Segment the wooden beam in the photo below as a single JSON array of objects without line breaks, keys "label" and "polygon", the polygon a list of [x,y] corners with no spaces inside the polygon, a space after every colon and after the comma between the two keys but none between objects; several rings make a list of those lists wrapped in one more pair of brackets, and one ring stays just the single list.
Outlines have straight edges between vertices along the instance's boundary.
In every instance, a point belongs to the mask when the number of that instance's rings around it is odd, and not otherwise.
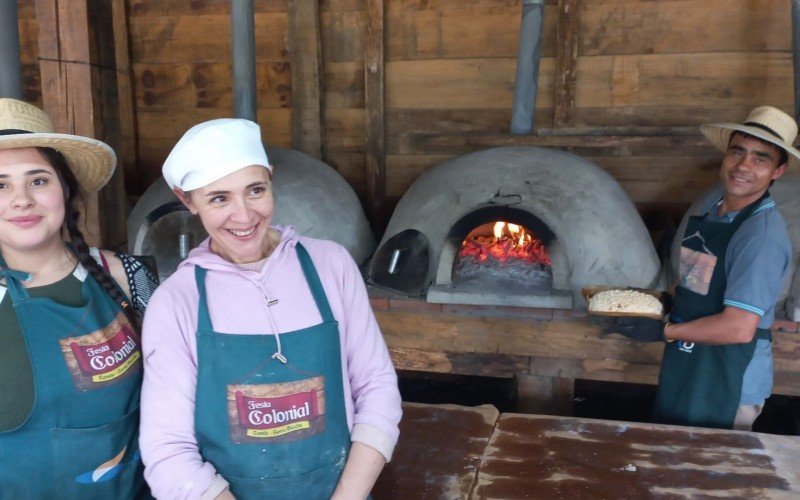
[{"label": "wooden beam", "polygon": [[[38,35],[43,107],[50,117],[57,132],[74,134],[99,139],[118,149],[119,145],[119,114],[117,88],[111,8],[110,3],[87,0],[35,0],[36,15],[39,26]],[[112,180],[98,195],[91,195],[86,199],[83,224],[87,243],[115,248],[121,246],[126,239],[125,220],[125,193],[121,170],[119,168]],[[102,203],[103,211],[97,210]]]},{"label": "wooden beam", "polygon": [[686,154],[712,151],[713,149],[702,135],[641,136],[592,134],[588,135],[561,135],[519,136],[508,134],[483,133],[450,135],[440,134],[421,135],[415,138],[415,147],[424,150],[429,154],[459,154],[478,149],[507,146],[530,146],[595,149],[612,148],[644,148],[648,150],[657,150],[665,148],[693,148],[680,151]]},{"label": "wooden beam", "polygon": [[646,126],[605,126],[601,127],[575,127],[551,129],[547,128],[542,128],[537,130],[537,135],[554,137],[559,136],[608,136],[631,137],[662,137],[687,136],[700,137],[699,128],[695,126],[694,127]]},{"label": "wooden beam", "polygon": [[119,103],[119,115],[120,132],[118,150],[117,149],[119,166],[123,171],[125,184],[131,189],[138,193],[142,193],[148,186],[139,184],[142,176],[135,175],[137,162],[138,140],[136,128],[135,97],[132,82],[133,73],[130,57],[127,2],[123,0],[112,0],[112,8],[117,87]]},{"label": "wooden beam", "polygon": [[384,211],[386,199],[385,119],[384,84],[384,0],[366,0],[367,14],[365,44],[365,92],[366,168],[367,202],[369,214],[374,229],[378,230],[383,228],[386,221]]},{"label": "wooden beam", "polygon": [[507,378],[511,378],[519,374],[528,374],[531,358],[527,356],[506,355],[469,352],[450,352],[398,347],[394,347],[389,349],[394,365],[405,370],[477,376],[485,376]]},{"label": "wooden beam", "polygon": [[[133,165],[129,165],[131,151],[124,146],[121,119],[123,114],[120,101],[121,97],[117,67],[117,58],[118,52],[114,18],[111,1],[87,0],[88,7],[92,64],[98,77],[97,87],[85,90],[93,94],[99,108],[95,117],[98,122],[99,130],[98,138],[111,146],[117,154],[118,159],[116,169],[112,177],[106,185],[98,194],[100,232],[103,246],[114,250],[127,251],[127,221],[128,205],[125,184],[126,164],[133,170]],[[127,30],[124,31],[125,38],[120,49],[125,56],[127,53]],[[129,75],[126,56],[124,71]],[[126,108],[128,118],[132,113],[132,109]],[[129,123],[126,133],[133,134]],[[130,106],[130,89],[128,84],[128,102]]]},{"label": "wooden beam", "polygon": [[[82,0],[69,3],[62,0],[36,0],[36,16],[39,24],[38,37],[43,108],[50,117],[56,132],[76,134],[96,138],[100,135],[99,124],[96,119],[99,107],[90,90],[96,87],[98,76],[91,66],[91,61],[87,2]],[[101,241],[97,196],[92,194],[86,201],[83,215],[85,238],[90,245],[97,245]]]},{"label": "wooden beam", "polygon": [[39,54],[42,85],[43,105],[57,131],[96,137],[98,132],[96,123],[92,118],[96,110],[92,94],[74,91],[81,85],[85,88],[92,88],[94,75],[92,74],[87,6],[86,1],[78,1],[70,4],[71,9],[66,6],[67,2],[56,0],[36,0],[36,15],[38,23]]},{"label": "wooden beam", "polygon": [[323,136],[323,104],[319,10],[318,2],[303,0],[289,0],[289,45],[292,82],[292,125],[293,147],[316,158],[322,158],[324,141]]},{"label": "wooden beam", "polygon": [[558,5],[557,39],[556,46],[556,58],[554,112],[554,128],[573,126],[574,120],[576,85],[576,77],[578,50],[579,17],[578,12],[580,5],[580,0],[559,0]]}]

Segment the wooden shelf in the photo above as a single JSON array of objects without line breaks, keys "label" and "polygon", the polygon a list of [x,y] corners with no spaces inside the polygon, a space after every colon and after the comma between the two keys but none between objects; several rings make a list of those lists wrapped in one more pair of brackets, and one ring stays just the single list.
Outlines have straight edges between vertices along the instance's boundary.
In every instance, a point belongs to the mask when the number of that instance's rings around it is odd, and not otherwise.
[{"label": "wooden shelf", "polygon": [[[663,343],[637,343],[618,335],[603,336],[599,329],[590,323],[583,310],[569,310],[482,306],[466,306],[430,304],[421,300],[380,298],[372,301],[376,316],[397,369],[468,375],[504,377],[525,376],[543,379],[583,379],[600,381],[656,384],[662,356]],[[800,397],[800,335],[796,335],[797,323],[780,319],[775,323],[773,334],[773,350],[775,373],[773,393]]]}]

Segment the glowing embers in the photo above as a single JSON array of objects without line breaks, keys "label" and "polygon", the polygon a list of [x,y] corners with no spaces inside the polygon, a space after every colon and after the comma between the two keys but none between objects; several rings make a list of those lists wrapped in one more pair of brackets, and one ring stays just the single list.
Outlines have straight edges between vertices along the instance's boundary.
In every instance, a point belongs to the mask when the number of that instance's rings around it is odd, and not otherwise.
[{"label": "glowing embers", "polygon": [[552,285],[551,262],[545,244],[530,231],[520,225],[499,221],[481,225],[471,231],[463,241],[454,267],[453,278],[454,282],[477,282],[503,284],[516,287],[534,288],[540,290],[549,289]]},{"label": "glowing embers", "polygon": [[[492,260],[503,262],[519,260],[532,264],[540,264],[548,268],[551,263],[543,242],[518,225],[501,221],[480,226],[469,233],[463,242],[459,254],[459,261],[471,259],[481,262]],[[491,232],[487,234],[486,229],[489,227],[493,228]]]}]

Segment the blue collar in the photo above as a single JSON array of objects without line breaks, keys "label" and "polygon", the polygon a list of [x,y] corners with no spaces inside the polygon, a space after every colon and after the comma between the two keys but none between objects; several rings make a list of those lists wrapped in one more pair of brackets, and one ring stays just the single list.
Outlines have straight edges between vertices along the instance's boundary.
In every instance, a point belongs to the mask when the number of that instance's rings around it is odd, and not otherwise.
[{"label": "blue collar", "polygon": [[[718,215],[718,208],[721,206],[723,199],[721,195],[717,200],[708,207],[703,213],[709,220],[728,223],[732,222],[739,212],[740,211],[731,211],[722,216]],[[753,211],[753,215],[776,206],[775,201],[770,196],[761,201],[761,202],[757,208]]]}]

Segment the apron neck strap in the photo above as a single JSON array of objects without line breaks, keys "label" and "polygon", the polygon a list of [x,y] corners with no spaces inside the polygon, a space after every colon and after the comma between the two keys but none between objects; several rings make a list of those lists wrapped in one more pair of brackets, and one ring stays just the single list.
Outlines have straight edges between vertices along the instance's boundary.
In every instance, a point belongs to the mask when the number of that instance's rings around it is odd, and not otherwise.
[{"label": "apron neck strap", "polygon": [[759,199],[745,207],[738,213],[734,219],[731,224],[737,228],[746,220],[751,216],[761,203],[764,200],[770,196],[769,190],[766,190]]},{"label": "apron neck strap", "polygon": [[308,283],[317,306],[322,317],[323,322],[327,323],[335,320],[319,277],[312,260],[307,251],[302,244],[298,242],[296,246],[296,250],[303,272]]},{"label": "apron neck strap", "polygon": [[[303,272],[321,316],[324,323],[327,323],[335,321],[334,317],[319,277],[312,260],[306,249],[298,242],[296,246],[296,250]],[[208,271],[200,266],[195,266],[195,278],[199,294],[198,321],[198,331],[213,331],[212,325],[209,312],[207,305],[207,298],[205,278]]]},{"label": "apron neck strap", "polygon": [[0,280],[5,281],[7,287],[12,288],[18,292],[24,292],[24,287],[20,286],[18,282],[30,280],[31,275],[28,273],[8,268],[5,260],[0,253]]},{"label": "apron neck strap", "polygon": [[199,294],[198,309],[198,320],[197,331],[212,331],[212,326],[209,311],[207,306],[206,287],[205,281],[207,270],[199,266],[195,266],[195,276]]},{"label": "apron neck strap", "polygon": [[24,272],[11,269],[4,267],[0,268],[0,278],[5,278],[7,281],[9,277],[19,281],[26,281],[30,278],[30,274]]}]

